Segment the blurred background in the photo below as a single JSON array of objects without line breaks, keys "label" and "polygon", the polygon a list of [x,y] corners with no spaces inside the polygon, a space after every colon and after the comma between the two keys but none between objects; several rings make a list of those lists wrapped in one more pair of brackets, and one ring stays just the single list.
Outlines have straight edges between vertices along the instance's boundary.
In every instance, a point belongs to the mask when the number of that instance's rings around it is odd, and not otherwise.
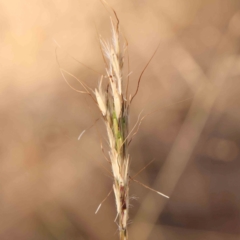
[{"label": "blurred background", "polygon": [[[129,239],[147,240],[196,239],[216,240],[227,239],[240,239],[240,154],[239,150],[240,136],[240,85],[239,81],[240,73],[240,0],[167,0],[108,0],[109,4],[115,9],[120,20],[121,31],[129,42],[130,69],[132,73],[130,79],[130,92],[134,92],[139,75],[160,42],[159,50],[144,74],[138,95],[131,106],[130,126],[134,125],[140,112],[148,113],[154,111],[143,122],[130,148],[132,175],[154,160],[137,178],[141,182],[170,196],[168,200],[134,183],[130,184],[131,205],[129,225]],[[71,89],[62,78],[59,67],[86,81],[94,88],[104,70],[104,65],[99,47],[97,32],[107,39],[111,37],[109,18],[110,14],[98,0],[14,0],[8,1],[0,0],[0,97],[0,240],[95,240],[118,239],[117,226],[114,221],[116,214],[113,193],[106,201],[96,216],[95,211],[112,187],[112,180],[105,171],[106,164],[100,146],[101,139],[106,140],[102,121],[97,123],[78,140],[79,134],[94,123],[99,116],[98,110],[89,98]],[[70,85],[80,91],[81,87],[73,77],[66,75]],[[75,59],[95,70],[95,72],[79,63]]]}]

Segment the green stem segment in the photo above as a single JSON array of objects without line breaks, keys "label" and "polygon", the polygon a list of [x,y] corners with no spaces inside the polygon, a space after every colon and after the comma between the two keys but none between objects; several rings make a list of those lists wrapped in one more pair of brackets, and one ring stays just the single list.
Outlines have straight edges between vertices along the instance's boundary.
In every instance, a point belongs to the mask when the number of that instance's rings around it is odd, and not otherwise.
[{"label": "green stem segment", "polygon": [[128,166],[127,145],[127,141],[124,142],[128,129],[126,118],[122,113],[118,120],[114,111],[111,116],[111,127],[115,141],[115,149],[117,153],[118,159],[117,158],[119,169],[119,179],[115,179],[114,184],[114,189],[116,189],[115,194],[117,205],[117,209],[119,221],[119,232],[120,240],[128,240],[127,225],[129,205],[129,199],[128,176]]}]

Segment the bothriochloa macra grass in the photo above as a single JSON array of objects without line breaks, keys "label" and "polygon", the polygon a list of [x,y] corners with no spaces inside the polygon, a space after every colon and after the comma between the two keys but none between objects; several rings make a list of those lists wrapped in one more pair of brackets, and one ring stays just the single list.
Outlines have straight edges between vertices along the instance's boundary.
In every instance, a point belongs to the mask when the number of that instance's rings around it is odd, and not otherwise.
[{"label": "bothriochloa macra grass", "polygon": [[[133,95],[128,93],[129,77],[129,68],[127,74],[124,74],[124,67],[125,57],[128,47],[128,43],[125,37],[120,33],[120,23],[116,12],[103,0],[102,1],[106,7],[110,7],[114,16],[114,20],[110,17],[111,28],[112,32],[112,39],[108,41],[103,39],[100,34],[99,36],[100,46],[105,64],[105,71],[100,78],[98,86],[94,90],[87,85],[86,82],[78,80],[83,88],[80,92],[84,94],[88,94],[98,107],[105,126],[108,139],[108,155],[105,157],[110,164],[113,177],[113,188],[106,198],[102,201],[96,211],[96,214],[103,203],[113,190],[115,197],[117,214],[115,220],[117,223],[119,231],[119,240],[128,240],[128,233],[127,228],[129,216],[129,183],[133,181],[169,199],[169,197],[143,184],[135,179],[137,174],[131,178],[129,169],[130,163],[130,158],[128,150],[130,144],[134,136],[135,136],[144,117],[140,118],[140,114],[136,123],[130,131],[129,128],[129,112],[131,104],[138,92],[142,76],[147,67],[157,50],[156,50],[147,64],[141,73],[137,83],[136,89]],[[73,75],[61,68],[59,68],[65,80],[65,73],[70,75],[75,78]],[[79,137],[80,138],[86,130],[84,130]]]}]

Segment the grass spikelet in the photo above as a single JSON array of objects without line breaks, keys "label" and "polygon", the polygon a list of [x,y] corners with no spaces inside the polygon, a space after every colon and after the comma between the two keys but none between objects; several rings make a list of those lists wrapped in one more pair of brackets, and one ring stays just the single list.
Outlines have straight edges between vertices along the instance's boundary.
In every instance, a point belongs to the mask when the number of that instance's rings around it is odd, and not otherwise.
[{"label": "grass spikelet", "polygon": [[[108,138],[109,149],[108,153],[109,157],[107,156],[101,144],[102,151],[107,161],[110,162],[113,178],[113,187],[104,200],[99,205],[95,213],[97,213],[102,205],[106,200],[109,195],[113,192],[115,196],[117,215],[115,221],[118,220],[119,234],[120,240],[128,240],[128,233],[127,229],[129,216],[129,182],[132,181],[137,183],[150,190],[154,191],[158,194],[167,198],[169,197],[149,187],[134,179],[143,169],[141,170],[132,178],[129,174],[129,167],[130,159],[128,151],[128,147],[132,139],[138,130],[141,123],[145,116],[140,118],[141,112],[139,115],[137,122],[130,132],[129,129],[129,109],[131,103],[137,94],[142,76],[154,55],[156,50],[142,72],[137,83],[137,87],[133,97],[128,93],[129,73],[124,76],[124,53],[126,52],[128,44],[125,37],[122,38],[126,41],[121,44],[120,39],[119,20],[115,11],[104,0],[100,0],[112,9],[116,20],[116,23],[110,18],[112,33],[112,37],[111,41],[107,42],[99,35],[100,46],[103,58],[106,65],[106,73],[101,76],[98,87],[93,90],[84,82],[80,80],[70,73],[62,69],[57,59],[58,64],[65,81],[73,88],[68,82],[64,74],[66,74],[72,77],[80,83],[84,91],[76,90],[77,91],[84,94],[88,94],[97,105],[101,113],[105,125]],[[79,141],[83,135],[93,125],[81,132],[78,138]],[[107,79],[107,84],[103,84],[103,80]],[[128,71],[129,69],[129,58],[128,60]],[[126,89],[122,87],[126,85]]]},{"label": "grass spikelet", "polygon": [[[107,91],[99,88],[99,93],[104,92],[107,94],[98,94],[97,101],[105,123],[108,135],[109,143],[109,156],[111,161],[111,165],[114,178],[113,188],[115,197],[117,212],[119,230],[120,240],[128,240],[127,227],[129,204],[129,157],[127,149],[127,141],[123,142],[128,134],[128,117],[129,105],[126,96],[123,96],[123,75],[124,57],[122,53],[123,46],[120,45],[120,41],[118,25],[115,27],[111,18],[112,34],[112,41],[108,43],[102,40],[101,41],[102,50],[107,59],[106,58],[107,66],[106,71],[109,83],[109,90]],[[105,102],[105,106],[101,105]]]},{"label": "grass spikelet", "polygon": [[[140,81],[145,70],[156,52],[156,50],[147,64],[141,74],[137,84],[137,88],[132,98],[130,94],[128,97],[128,92],[129,72],[125,77],[123,73],[124,63],[124,54],[129,43],[125,42],[121,46],[119,32],[119,21],[115,11],[112,9],[116,18],[117,22],[115,25],[111,17],[110,19],[112,31],[112,38],[110,42],[103,40],[101,36],[99,36],[100,44],[106,66],[107,87],[104,88],[102,83],[104,76],[101,77],[98,89],[95,89],[95,95],[98,107],[102,115],[106,128],[109,146],[109,156],[114,180],[113,183],[113,190],[115,196],[117,215],[115,221],[118,220],[119,234],[120,240],[128,240],[128,233],[127,229],[129,216],[129,182],[133,181],[152,191],[167,198],[169,197],[141,183],[133,178],[129,174],[129,166],[130,158],[128,152],[128,147],[135,133],[135,128],[139,127],[140,114],[137,122],[130,132],[128,127],[129,121],[129,110],[130,104],[138,92]],[[110,191],[106,198],[101,202],[96,211],[97,214],[102,204],[110,194],[112,191]],[[123,90],[123,82],[127,82],[127,87]]]}]

